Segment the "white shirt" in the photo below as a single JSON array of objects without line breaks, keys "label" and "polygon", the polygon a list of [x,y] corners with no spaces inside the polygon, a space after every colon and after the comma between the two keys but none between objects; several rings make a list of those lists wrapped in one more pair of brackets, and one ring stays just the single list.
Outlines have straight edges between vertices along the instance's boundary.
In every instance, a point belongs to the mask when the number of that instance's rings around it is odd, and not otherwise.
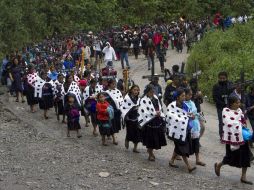
[{"label": "white shirt", "polygon": [[110,45],[110,47],[106,46],[103,50],[103,52],[105,55],[104,60],[107,61],[111,61],[114,60],[112,59],[117,60],[116,56],[115,51]]},{"label": "white shirt", "polygon": [[90,59],[91,51],[90,52],[90,47],[88,46],[87,45],[84,49],[84,55],[85,59]]},{"label": "white shirt", "polygon": [[102,42],[99,40],[94,41],[94,42],[93,46],[94,45],[93,49],[96,51],[101,51]]}]

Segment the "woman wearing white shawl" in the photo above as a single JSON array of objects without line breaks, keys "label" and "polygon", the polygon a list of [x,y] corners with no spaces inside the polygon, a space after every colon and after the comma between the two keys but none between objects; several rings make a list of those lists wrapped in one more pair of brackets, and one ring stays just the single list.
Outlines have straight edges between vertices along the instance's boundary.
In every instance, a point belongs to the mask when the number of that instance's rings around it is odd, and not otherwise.
[{"label": "woman wearing white shawl", "polygon": [[159,150],[157,149],[161,149],[162,146],[167,146],[165,135],[165,127],[164,116],[160,102],[156,95],[154,95],[154,86],[150,84],[145,89],[143,98],[141,98],[140,103],[139,109],[138,110],[139,116],[138,118],[139,124],[142,129],[142,141],[144,146],[146,146],[148,154],[149,154],[148,160],[151,161],[155,161],[155,156],[153,152],[154,149]]},{"label": "woman wearing white shawl", "polygon": [[138,108],[140,99],[139,96],[138,98],[140,90],[139,87],[140,86],[134,85],[130,88],[128,95],[127,93],[126,95],[121,106],[122,118],[126,126],[126,131],[125,146],[127,150],[129,147],[129,143],[130,141],[134,143],[133,153],[139,153],[137,150],[138,143],[141,142],[141,132],[138,126]]},{"label": "woman wearing white shawl", "polygon": [[220,170],[223,165],[228,165],[233,167],[242,168],[241,182],[250,185],[254,184],[246,179],[247,168],[250,167],[250,150],[248,142],[249,141],[245,142],[243,136],[243,129],[246,124],[242,111],[240,108],[241,103],[237,96],[230,96],[228,100],[229,106],[223,109],[222,113],[223,121],[223,133],[221,141],[226,144],[226,154],[224,157],[222,162],[214,164],[215,172],[216,176],[220,176]]},{"label": "woman wearing white shawl", "polygon": [[117,143],[115,134],[119,132],[121,129],[121,112],[120,108],[123,101],[123,97],[121,92],[117,89],[116,88],[116,82],[114,79],[110,79],[108,82],[108,90],[105,91],[106,95],[106,99],[109,104],[113,107],[114,113],[114,117],[111,121],[112,127],[111,126],[112,132],[111,130],[113,140],[113,144],[118,145],[118,141]]},{"label": "woman wearing white shawl", "polygon": [[173,154],[171,159],[169,162],[169,166],[177,168],[179,167],[173,163],[177,157],[178,156],[182,156],[183,159],[186,165],[189,172],[190,173],[196,169],[196,167],[192,167],[189,163],[188,159],[189,155],[193,154],[192,148],[191,131],[190,125],[188,125],[190,119],[194,118],[193,114],[192,113],[188,113],[188,108],[186,104],[184,103],[185,99],[185,92],[181,87],[174,92],[174,98],[177,100],[168,105],[167,110],[166,119],[166,123],[168,131],[168,137],[172,140],[174,141],[175,146]]}]

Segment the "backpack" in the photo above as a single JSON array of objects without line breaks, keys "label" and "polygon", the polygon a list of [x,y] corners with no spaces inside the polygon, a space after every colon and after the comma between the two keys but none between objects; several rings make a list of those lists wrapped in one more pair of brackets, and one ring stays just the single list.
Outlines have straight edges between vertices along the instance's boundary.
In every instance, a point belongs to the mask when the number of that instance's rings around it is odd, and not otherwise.
[{"label": "backpack", "polygon": [[107,109],[107,111],[109,115],[109,119],[112,120],[114,117],[114,110],[112,106],[109,106]]}]

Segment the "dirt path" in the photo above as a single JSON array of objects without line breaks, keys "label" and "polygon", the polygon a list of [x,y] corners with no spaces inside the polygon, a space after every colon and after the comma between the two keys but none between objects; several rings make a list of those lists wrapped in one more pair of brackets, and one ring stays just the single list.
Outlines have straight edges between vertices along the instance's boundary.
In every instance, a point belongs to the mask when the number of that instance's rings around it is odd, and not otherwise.
[{"label": "dirt path", "polygon": [[[71,138],[66,138],[66,126],[57,122],[52,109],[52,118],[47,121],[43,120],[43,116],[41,111],[31,114],[27,105],[20,103],[15,103],[13,98],[8,98],[2,95],[0,100],[0,190],[22,190],[39,189],[43,190],[52,189],[62,190],[101,189],[194,189],[250,189],[254,188],[239,183],[239,179],[241,171],[238,169],[227,167],[223,168],[220,178],[216,177],[213,170],[213,164],[223,158],[224,152],[224,146],[219,143],[217,128],[217,119],[214,107],[206,103],[203,106],[207,121],[207,129],[204,136],[201,141],[202,145],[201,152],[203,160],[207,163],[207,167],[200,167],[192,174],[188,174],[182,162],[176,163],[181,167],[177,169],[168,168],[168,160],[172,153],[173,149],[173,143],[169,141],[167,146],[156,152],[156,162],[150,163],[147,159],[146,149],[140,145],[141,154],[133,154],[131,150],[125,150],[124,146],[125,130],[122,130],[118,135],[119,146],[111,145],[107,147],[101,147],[99,137],[92,137],[92,128],[82,128],[83,138],[77,139],[73,133]],[[142,57],[137,60],[130,58],[132,79],[143,88],[148,82],[141,77],[148,74],[146,60]],[[166,67],[170,67],[174,64],[180,63],[187,58],[187,54],[178,54],[173,51],[169,51],[168,54]],[[248,176],[250,180],[254,181],[254,171],[252,167],[248,172]],[[105,178],[99,176],[99,172],[107,172],[111,175]],[[120,62],[116,62],[115,65],[119,73],[121,73]],[[194,157],[190,157],[191,163],[194,164]],[[159,72],[158,61],[156,61],[156,67]],[[84,119],[80,121],[84,126]],[[163,82],[161,86],[166,86]]]}]

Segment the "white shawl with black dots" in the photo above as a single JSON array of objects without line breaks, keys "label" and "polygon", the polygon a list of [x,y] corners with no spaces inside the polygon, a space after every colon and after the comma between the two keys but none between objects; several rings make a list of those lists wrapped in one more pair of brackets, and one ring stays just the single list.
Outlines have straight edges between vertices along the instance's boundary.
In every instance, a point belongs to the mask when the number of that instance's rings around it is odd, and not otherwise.
[{"label": "white shawl with black dots", "polygon": [[139,105],[140,97],[138,100],[136,104],[133,102],[128,94],[125,95],[127,96],[125,96],[121,106],[120,107],[122,115],[121,115],[123,119],[124,120],[126,116],[129,112],[134,106],[138,106]]},{"label": "white shawl with black dots", "polygon": [[86,100],[91,96],[97,96],[98,93],[103,92],[103,86],[98,84],[97,84],[95,88],[95,90],[94,94],[90,94],[90,86],[87,86],[84,91],[83,94],[83,98],[84,104]]},{"label": "white shawl with black dots", "polygon": [[35,81],[34,84],[34,89],[35,87],[34,93],[34,97],[36,97],[41,98],[42,96],[42,89],[46,82],[47,81],[45,81],[38,76],[37,76]]},{"label": "white shawl with black dots", "polygon": [[95,88],[96,95],[101,92],[103,92],[103,85],[97,84]]},{"label": "white shawl with black dots", "polygon": [[120,109],[120,107],[123,101],[123,97],[121,92],[117,89],[113,89],[115,90],[107,90],[106,93],[111,97],[115,104],[117,109]]},{"label": "white shawl with black dots", "polygon": [[74,94],[79,105],[81,106],[81,92],[77,83],[76,82],[72,82],[70,86],[69,87],[67,92],[65,92],[64,87],[64,85],[62,85],[61,94],[63,96],[67,95],[69,93]]},{"label": "white shawl with black dots", "polygon": [[[157,116],[156,111],[154,107],[150,98],[146,96],[144,96],[140,101],[140,105],[138,111],[139,116],[138,117],[138,121],[140,126],[142,127],[150,121]],[[160,103],[156,95],[154,95],[154,99],[155,97],[158,101],[159,105],[159,110],[161,113],[160,117],[165,117],[165,114],[164,116],[163,111]]]},{"label": "white shawl with black dots", "polygon": [[187,129],[189,117],[188,118],[187,113],[185,110],[181,109],[176,106],[176,102],[175,101],[168,105],[166,115],[166,125],[168,133],[167,135],[172,138],[175,139],[185,142],[186,137],[187,133]]}]

